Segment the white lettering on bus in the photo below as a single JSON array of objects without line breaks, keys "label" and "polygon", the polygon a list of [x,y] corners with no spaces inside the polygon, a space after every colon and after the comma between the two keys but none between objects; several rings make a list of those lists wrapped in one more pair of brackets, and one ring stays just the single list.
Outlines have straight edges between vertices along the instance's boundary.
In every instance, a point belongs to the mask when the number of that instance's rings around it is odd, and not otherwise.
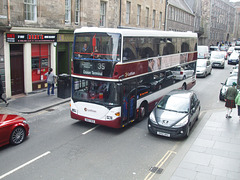
[{"label": "white lettering on bus", "polygon": [[125,77],[129,77],[135,75],[135,72],[126,72],[125,75]]},{"label": "white lettering on bus", "polygon": [[89,71],[83,70],[83,74],[91,75],[91,71]]},{"label": "white lettering on bus", "polygon": [[92,71],[92,75],[96,75],[101,76],[104,74],[101,72],[96,72]]}]

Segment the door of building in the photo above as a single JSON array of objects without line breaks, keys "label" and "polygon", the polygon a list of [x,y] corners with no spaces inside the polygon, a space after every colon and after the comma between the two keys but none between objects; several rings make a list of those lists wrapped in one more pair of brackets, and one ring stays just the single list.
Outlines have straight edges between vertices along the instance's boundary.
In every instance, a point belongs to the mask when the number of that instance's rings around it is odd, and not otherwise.
[{"label": "door of building", "polygon": [[15,45],[16,44],[12,44],[11,46],[10,44],[10,57],[11,75],[11,91],[12,95],[14,95],[24,93],[24,74],[23,57],[23,45],[19,44]]}]

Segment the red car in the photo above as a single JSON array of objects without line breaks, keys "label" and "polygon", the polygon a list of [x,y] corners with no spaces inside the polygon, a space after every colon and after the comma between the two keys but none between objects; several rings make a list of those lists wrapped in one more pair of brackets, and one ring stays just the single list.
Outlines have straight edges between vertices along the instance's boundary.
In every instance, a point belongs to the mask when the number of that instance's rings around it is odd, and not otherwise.
[{"label": "red car", "polygon": [[22,117],[17,115],[7,114],[0,114],[0,146],[2,146],[10,143],[14,145],[17,145],[23,142],[25,138],[29,135],[29,126],[26,121],[26,119]]}]

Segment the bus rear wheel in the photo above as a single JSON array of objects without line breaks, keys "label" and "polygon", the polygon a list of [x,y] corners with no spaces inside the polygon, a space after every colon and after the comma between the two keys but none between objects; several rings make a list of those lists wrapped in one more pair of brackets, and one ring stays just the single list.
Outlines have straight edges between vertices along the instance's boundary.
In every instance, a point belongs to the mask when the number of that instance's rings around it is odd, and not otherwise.
[{"label": "bus rear wheel", "polygon": [[147,113],[147,105],[144,103],[143,105],[142,103],[139,109],[139,116],[138,121],[141,121],[146,117]]}]

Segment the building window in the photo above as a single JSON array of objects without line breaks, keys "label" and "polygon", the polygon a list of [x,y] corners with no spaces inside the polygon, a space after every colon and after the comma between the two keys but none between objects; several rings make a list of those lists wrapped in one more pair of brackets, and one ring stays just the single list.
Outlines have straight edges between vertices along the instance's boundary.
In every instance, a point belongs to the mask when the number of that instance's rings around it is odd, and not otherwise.
[{"label": "building window", "polygon": [[162,12],[160,12],[159,19],[159,29],[161,29],[162,23]]},{"label": "building window", "polygon": [[65,24],[70,24],[71,20],[71,0],[65,0]]},{"label": "building window", "polygon": [[146,22],[145,26],[148,27],[148,23],[149,15],[149,9],[150,8],[146,7],[146,13],[145,22]]},{"label": "building window", "polygon": [[130,24],[130,20],[131,6],[131,2],[127,1],[126,8],[126,24]]},{"label": "building window", "polygon": [[80,21],[80,0],[76,0],[75,7],[75,25],[79,25]]},{"label": "building window", "polygon": [[46,80],[46,76],[44,76],[48,71],[48,67],[50,67],[50,63],[49,65],[50,60],[49,45],[47,44],[32,44],[32,78],[32,82],[40,81],[45,80]]},{"label": "building window", "polygon": [[172,13],[172,7],[169,6],[169,10],[168,13],[169,11],[168,15],[168,19],[172,20],[171,19]]},{"label": "building window", "polygon": [[106,26],[106,2],[101,1],[100,14],[100,26],[104,26],[102,27]]},{"label": "building window", "polygon": [[172,11],[171,20],[174,20],[175,16],[175,8],[172,7]]},{"label": "building window", "polygon": [[156,10],[153,10],[152,21],[152,26],[154,29],[155,25],[155,20],[156,14]]},{"label": "building window", "polygon": [[37,3],[36,1],[38,0],[24,0],[24,6],[25,16],[25,20],[36,21],[37,21]]},{"label": "building window", "polygon": [[180,10],[176,9],[175,10],[175,21],[178,21],[178,11]]},{"label": "building window", "polygon": [[140,25],[141,15],[141,5],[137,5],[137,25]]}]

